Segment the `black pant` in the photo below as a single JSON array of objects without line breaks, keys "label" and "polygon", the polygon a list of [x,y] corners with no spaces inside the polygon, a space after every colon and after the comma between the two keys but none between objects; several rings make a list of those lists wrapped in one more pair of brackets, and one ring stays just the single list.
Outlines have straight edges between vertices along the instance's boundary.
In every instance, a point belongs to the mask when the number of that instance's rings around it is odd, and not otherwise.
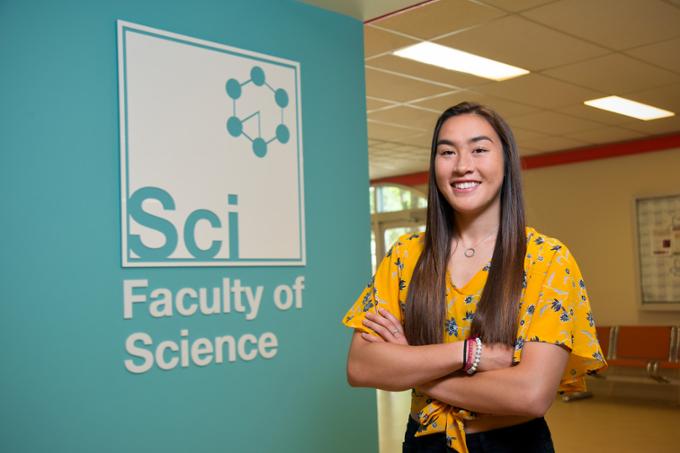
[{"label": "black pant", "polygon": [[[550,433],[545,419],[541,417],[522,424],[466,435],[466,442],[470,453],[555,453]],[[436,433],[415,438],[415,434],[418,428],[418,423],[409,417],[402,453],[451,453],[456,451],[447,447],[445,433]]]}]

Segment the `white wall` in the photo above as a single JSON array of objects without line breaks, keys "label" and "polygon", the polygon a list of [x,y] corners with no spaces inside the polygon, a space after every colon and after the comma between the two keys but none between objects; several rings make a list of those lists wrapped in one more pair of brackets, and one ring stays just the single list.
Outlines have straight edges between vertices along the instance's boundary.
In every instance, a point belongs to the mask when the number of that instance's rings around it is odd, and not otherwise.
[{"label": "white wall", "polygon": [[652,312],[640,310],[635,262],[634,230],[634,198],[639,196],[680,193],[680,148],[663,151],[524,171],[525,190],[529,224],[545,234],[559,238],[569,247],[579,263],[587,285],[597,323],[601,325],[646,324],[680,324],[680,312]]}]

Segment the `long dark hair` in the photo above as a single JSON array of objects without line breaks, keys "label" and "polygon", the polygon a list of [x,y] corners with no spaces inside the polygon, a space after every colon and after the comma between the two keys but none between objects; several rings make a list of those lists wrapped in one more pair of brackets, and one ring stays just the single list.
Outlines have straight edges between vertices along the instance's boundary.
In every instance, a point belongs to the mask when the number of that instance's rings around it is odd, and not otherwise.
[{"label": "long dark hair", "polygon": [[487,107],[474,103],[462,102],[444,111],[436,123],[433,136],[430,157],[427,218],[424,247],[416,265],[409,287],[405,312],[405,334],[410,344],[417,345],[442,343],[446,310],[446,273],[452,239],[455,234],[454,210],[437,188],[435,174],[435,163],[437,143],[442,126],[449,118],[464,114],[473,114],[484,118],[493,128],[501,140],[504,156],[504,176],[500,192],[501,213],[499,227],[488,277],[472,323],[471,336],[478,336],[486,343],[502,343],[513,346],[516,335],[518,306],[523,284],[524,260],[526,249],[525,216],[521,183],[519,154],[511,129],[499,115]]}]

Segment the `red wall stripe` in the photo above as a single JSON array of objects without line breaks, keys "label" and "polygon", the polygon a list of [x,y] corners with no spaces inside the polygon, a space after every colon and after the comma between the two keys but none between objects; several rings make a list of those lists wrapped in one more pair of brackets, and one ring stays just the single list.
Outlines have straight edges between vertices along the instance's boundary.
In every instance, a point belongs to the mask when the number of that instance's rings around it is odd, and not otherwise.
[{"label": "red wall stripe", "polygon": [[539,154],[525,157],[522,160],[522,165],[524,169],[529,169],[602,159],[645,153],[680,147],[680,133],[676,134],[601,145],[562,151]]},{"label": "red wall stripe", "polygon": [[[630,141],[552,152],[526,156],[521,159],[522,168],[526,170],[566,164],[596,160],[659,151],[676,148],[680,148],[680,132],[669,135],[639,139]],[[392,183],[410,186],[424,184],[428,182],[428,172],[419,172],[409,174],[370,180],[371,184]]]}]

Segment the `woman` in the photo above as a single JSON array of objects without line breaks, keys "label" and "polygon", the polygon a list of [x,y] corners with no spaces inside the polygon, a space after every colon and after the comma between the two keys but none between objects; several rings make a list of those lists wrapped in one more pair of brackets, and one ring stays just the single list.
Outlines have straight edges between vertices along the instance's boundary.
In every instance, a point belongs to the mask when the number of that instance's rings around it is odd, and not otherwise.
[{"label": "woman", "polygon": [[445,111],[436,123],[431,150],[426,233],[402,236],[387,254],[373,278],[343,320],[346,325],[355,329],[350,348],[347,367],[349,384],[395,391],[413,389],[411,411],[404,443],[404,452],[469,452],[488,451],[533,453],[554,451],[544,416],[558,391],[584,389],[584,375],[606,366],[596,336],[587,294],[576,262],[563,244],[525,226],[519,157],[510,128],[496,113],[483,106],[464,102]]}]

